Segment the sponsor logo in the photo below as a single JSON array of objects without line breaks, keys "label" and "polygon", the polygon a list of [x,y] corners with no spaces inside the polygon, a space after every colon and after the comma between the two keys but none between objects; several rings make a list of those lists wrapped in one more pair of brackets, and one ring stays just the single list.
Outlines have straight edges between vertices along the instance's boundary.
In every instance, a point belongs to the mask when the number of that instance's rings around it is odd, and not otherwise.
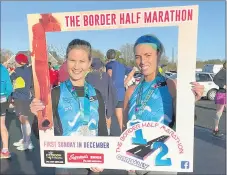
[{"label": "sponsor logo", "polygon": [[190,167],[189,161],[181,161],[181,169],[189,169]]},{"label": "sponsor logo", "polygon": [[[183,146],[180,139],[175,132],[175,131],[161,123],[148,121],[144,122],[139,120],[132,120],[127,123],[127,128],[121,135],[118,142],[116,150],[116,158],[120,161],[122,161],[139,168],[144,169],[150,169],[154,166],[172,166],[172,157],[170,157],[169,150],[173,151],[172,148],[174,148],[179,154],[183,154]],[[189,162],[184,165],[184,169],[189,169]],[[152,128],[154,133],[159,133],[157,134],[150,134]],[[168,145],[171,145],[171,149],[169,149]],[[154,161],[152,164],[151,157]]]},{"label": "sponsor logo", "polygon": [[65,153],[64,151],[50,150],[44,150],[44,160],[46,164],[65,164]]},{"label": "sponsor logo", "polygon": [[70,163],[104,163],[104,154],[92,153],[68,153],[67,156],[67,161]]}]

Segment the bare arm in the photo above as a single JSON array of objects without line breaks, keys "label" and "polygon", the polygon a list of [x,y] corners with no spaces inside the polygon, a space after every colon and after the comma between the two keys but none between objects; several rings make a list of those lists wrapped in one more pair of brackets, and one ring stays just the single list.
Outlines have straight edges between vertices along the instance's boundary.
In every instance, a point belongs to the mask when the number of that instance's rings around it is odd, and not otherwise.
[{"label": "bare arm", "polygon": [[110,77],[112,77],[112,69],[108,69],[108,71],[107,72]]},{"label": "bare arm", "polygon": [[[176,80],[168,79],[167,80],[167,84],[168,88],[173,100],[173,106],[174,112],[173,110],[173,114],[176,118],[176,104],[177,98],[176,100],[177,94],[177,82]],[[201,94],[203,94],[204,88],[204,86],[199,84],[195,82],[192,82],[194,83],[190,83],[196,87],[191,88],[193,89],[192,90],[195,96],[195,101],[197,101],[201,98]]]},{"label": "bare arm", "polygon": [[173,100],[173,106],[174,112],[173,110],[175,117],[176,115],[176,102],[177,88],[176,90],[177,86],[176,82],[177,83],[176,81],[171,79],[167,79],[167,82],[166,80],[168,88]]},{"label": "bare arm", "polygon": [[128,75],[124,82],[124,86],[126,86],[128,83],[133,77],[135,73],[136,72],[134,68],[132,70]]}]

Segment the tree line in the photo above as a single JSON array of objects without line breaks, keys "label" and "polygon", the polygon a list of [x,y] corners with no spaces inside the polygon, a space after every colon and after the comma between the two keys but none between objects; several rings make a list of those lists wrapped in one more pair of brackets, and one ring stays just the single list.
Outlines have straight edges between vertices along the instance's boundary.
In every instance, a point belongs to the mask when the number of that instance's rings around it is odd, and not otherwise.
[{"label": "tree line", "polygon": [[[133,44],[131,44],[127,43],[127,44],[122,45],[119,50],[116,50],[116,60],[117,60],[122,63],[129,66],[135,66],[134,51]],[[50,44],[47,48],[48,52],[57,60],[60,65],[65,61],[65,54],[66,48],[62,47],[61,48],[57,48]],[[172,59],[164,55],[163,57],[162,55],[160,62],[160,66],[163,66],[163,70],[166,71],[176,71],[177,69],[177,60],[173,63]],[[215,59],[205,60],[204,61],[197,59],[196,64],[196,68],[202,68],[207,64],[223,64],[224,62],[224,58],[223,60],[219,59]],[[2,63],[7,61],[14,53],[8,49],[1,49],[0,52],[1,61]],[[105,64],[107,61],[107,59],[104,53],[98,49],[93,49],[92,52],[92,57],[95,58],[93,57],[100,58]]]}]

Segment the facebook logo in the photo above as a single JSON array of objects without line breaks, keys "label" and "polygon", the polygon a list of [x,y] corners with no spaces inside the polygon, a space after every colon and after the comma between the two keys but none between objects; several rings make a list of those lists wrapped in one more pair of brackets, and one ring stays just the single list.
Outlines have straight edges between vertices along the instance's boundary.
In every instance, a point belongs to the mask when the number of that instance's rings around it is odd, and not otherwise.
[{"label": "facebook logo", "polygon": [[189,169],[189,161],[181,161],[181,169]]}]

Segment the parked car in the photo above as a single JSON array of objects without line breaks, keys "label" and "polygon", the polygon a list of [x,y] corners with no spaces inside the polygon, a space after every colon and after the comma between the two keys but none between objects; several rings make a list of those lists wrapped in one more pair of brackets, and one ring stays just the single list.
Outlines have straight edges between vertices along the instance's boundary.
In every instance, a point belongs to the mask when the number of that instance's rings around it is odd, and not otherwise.
[{"label": "parked car", "polygon": [[174,71],[166,71],[165,73],[165,77],[169,78],[171,76],[175,75],[177,73]]},{"label": "parked car", "polygon": [[[214,73],[202,72],[196,72],[196,82],[200,82],[199,83],[204,86],[204,92],[202,96],[203,97],[208,99],[209,100],[214,100],[216,95],[216,93],[219,87],[213,82],[214,75],[215,75]],[[177,79],[177,74],[175,74],[169,77],[169,78],[173,79]]]},{"label": "parked car", "polygon": [[202,69],[201,68],[197,68],[196,71],[197,72],[202,72]]},{"label": "parked car", "polygon": [[203,71],[204,72],[212,73],[216,74],[217,73],[222,69],[223,65],[221,64],[206,64],[205,66],[204,64]]}]

